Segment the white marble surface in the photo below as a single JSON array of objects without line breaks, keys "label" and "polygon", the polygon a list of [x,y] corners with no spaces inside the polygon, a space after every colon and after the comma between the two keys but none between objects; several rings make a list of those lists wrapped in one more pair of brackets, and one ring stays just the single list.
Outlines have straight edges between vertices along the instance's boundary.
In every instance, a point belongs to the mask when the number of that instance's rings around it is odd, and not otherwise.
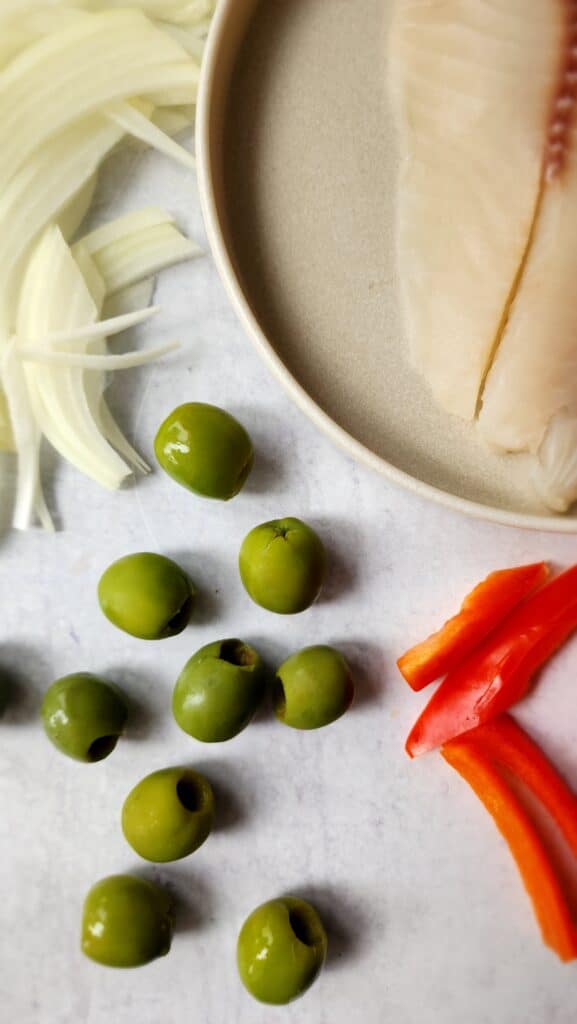
[{"label": "white marble surface", "polygon": [[[209,259],[165,275],[157,292],[164,308],[161,332],[181,334],[184,353],[153,371],[132,372],[111,392],[119,415],[146,455],[159,419],[179,402],[194,399],[218,402],[240,416],[254,437],[259,457],[247,490],[229,505],[204,504],[158,474],[113,497],[58,465],[48,492],[63,529],[55,536],[9,534],[0,543],[0,663],[19,678],[16,698],[0,724],[0,1019],[21,1024],[352,1024],[567,1024],[575,1019],[575,967],[563,967],[542,945],[515,867],[481,806],[436,754],[412,764],[403,754],[403,739],[423,700],[401,683],[393,656],[450,612],[468,587],[493,568],[545,556],[563,564],[575,558],[575,540],[513,531],[463,519],[394,489],[335,450],[291,405],[243,337]],[[324,641],[340,644],[358,671],[358,702],[344,720],[314,735],[286,730],[264,713],[242,736],[219,748],[206,748],[182,735],[171,718],[169,701],[173,680],[186,659],[200,644],[230,634],[254,641],[275,662],[305,643]],[[276,1011],[254,1003],[237,981],[234,957],[237,929],[254,904],[284,891],[310,895],[325,915],[331,941],[327,970],[304,1000]],[[128,869],[163,880],[181,899],[179,925],[170,956],[136,972],[114,972],[84,961],[78,947],[80,909],[86,888],[99,877]],[[216,783],[222,809],[217,831],[191,859],[153,871],[137,860],[120,835],[119,812],[125,794],[147,771],[183,761],[202,766]],[[283,621],[253,606],[242,590],[234,564],[242,536],[257,521],[283,514],[298,514],[317,526],[327,542],[332,570],[321,602],[303,616]],[[177,556],[189,570],[202,591],[194,623],[182,636],[158,645],[139,642],[116,631],[99,613],[94,592],[100,572],[116,556],[146,548]],[[64,759],[47,743],[37,719],[41,694],[52,678],[77,668],[105,673],[125,687],[136,709],[127,737],[107,762],[85,767]],[[551,667],[521,713],[570,775],[577,781],[574,644]],[[186,176],[157,159],[134,152],[108,174],[108,185],[132,179],[114,211],[151,201],[167,204],[196,237],[203,237],[197,198]],[[112,207],[103,201],[96,213],[101,220]]]}]

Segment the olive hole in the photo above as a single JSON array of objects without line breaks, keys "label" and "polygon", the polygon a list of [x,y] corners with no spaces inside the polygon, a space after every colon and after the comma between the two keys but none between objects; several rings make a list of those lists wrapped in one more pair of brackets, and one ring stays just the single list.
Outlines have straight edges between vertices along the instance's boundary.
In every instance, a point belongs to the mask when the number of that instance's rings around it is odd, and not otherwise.
[{"label": "olive hole", "polygon": [[275,537],[286,538],[286,537],[290,531],[288,527],[282,526],[276,526],[274,529]]},{"label": "olive hole", "polygon": [[277,714],[284,715],[286,708],[286,696],[281,679],[276,675],[272,683],[272,694],[273,706]]},{"label": "olive hole", "polygon": [[238,666],[252,666],[256,663],[257,657],[256,653],[240,641],[235,639],[225,641],[221,644],[220,653],[220,659],[228,663]]},{"label": "olive hole", "polygon": [[202,806],[202,793],[194,780],[189,777],[183,777],[177,782],[176,789],[177,797],[184,808],[190,812],[196,812],[200,810]]},{"label": "olive hole", "polygon": [[102,760],[108,756],[114,749],[117,743],[118,736],[113,735],[96,738],[90,746],[87,753],[87,757],[90,762],[97,762]]},{"label": "olive hole", "polygon": [[188,624],[192,610],[193,602],[193,598],[190,594],[185,600],[180,608],[171,619],[167,622],[166,629],[169,634],[176,634],[182,631]]},{"label": "olive hole", "polygon": [[315,944],[316,936],[313,923],[310,921],[306,912],[300,909],[292,909],[289,913],[289,919],[291,927],[296,937],[304,944],[311,947]]}]

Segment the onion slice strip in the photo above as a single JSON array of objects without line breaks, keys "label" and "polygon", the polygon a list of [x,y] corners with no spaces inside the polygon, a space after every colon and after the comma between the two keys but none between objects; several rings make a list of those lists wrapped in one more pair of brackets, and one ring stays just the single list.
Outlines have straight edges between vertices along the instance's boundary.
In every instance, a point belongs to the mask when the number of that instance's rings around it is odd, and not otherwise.
[{"label": "onion slice strip", "polygon": [[18,350],[18,356],[24,362],[31,362],[39,364],[109,371],[132,368],[143,365],[156,360],[180,348],[180,341],[174,340],[154,347],[117,354],[101,354],[68,352],[56,351],[29,346],[21,346]]}]

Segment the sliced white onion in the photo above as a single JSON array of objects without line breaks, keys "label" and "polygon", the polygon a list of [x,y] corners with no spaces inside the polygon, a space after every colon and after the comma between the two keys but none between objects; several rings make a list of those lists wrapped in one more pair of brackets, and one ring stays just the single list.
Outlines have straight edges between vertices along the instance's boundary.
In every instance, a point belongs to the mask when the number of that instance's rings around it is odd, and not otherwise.
[{"label": "sliced white onion", "polygon": [[41,435],[29,398],[24,371],[15,353],[15,343],[11,342],[6,348],[2,361],[2,375],[7,396],[13,437],[18,456],[16,497],[13,514],[13,525],[15,529],[26,530],[31,526],[34,520],[40,486],[39,464]]},{"label": "sliced white onion", "polygon": [[15,449],[18,459],[17,492],[13,521],[21,529],[37,520],[48,529],[53,527],[40,484],[39,455],[44,436],[66,460],[106,488],[117,488],[133,468],[145,473],[149,468],[118,427],[104,399],[106,372],[146,364],[179,347],[176,341],[118,355],[108,351],[108,336],[147,321],[157,310],[150,306],[157,271],[201,253],[163,210],[140,211],[94,231],[71,248],[67,243],[78,231],[92,202],[100,162],[125,135],[136,137],[190,170],[195,157],[172,138],[193,124],[202,50],[215,0],[0,0],[0,345],[0,450]]},{"label": "sliced white onion", "polygon": [[[154,107],[179,106],[186,106],[196,102],[200,77],[200,69],[193,67],[189,57],[188,62],[179,65],[172,65],[171,81],[157,85],[150,79],[145,95]],[[178,72],[180,66],[180,79]]]},{"label": "sliced white onion", "polygon": [[92,204],[97,184],[97,177],[95,173],[82,184],[76,193],[64,207],[58,218],[58,223],[64,237],[68,242],[75,236],[83,222]]},{"label": "sliced white onion", "polygon": [[34,34],[28,31],[23,26],[13,25],[3,27],[0,21],[0,70],[12,61],[15,57],[35,40]]},{"label": "sliced white onion", "polygon": [[126,102],[119,102],[105,107],[106,115],[127,133],[179,163],[186,168],[194,170],[196,166],[194,155],[180,145],[132,105]]},{"label": "sliced white onion", "polygon": [[112,414],[103,396],[102,395],[95,416],[98,422],[103,435],[125,460],[144,476],[150,473],[150,467],[147,463],[133,447],[121,431]]},{"label": "sliced white onion", "polygon": [[[216,6],[215,0],[188,0],[188,2],[178,3],[173,6],[169,20],[177,24],[193,25],[207,21],[212,17]],[[166,6],[160,0],[156,5],[160,17],[167,18],[164,13]]]},{"label": "sliced white onion", "polygon": [[[106,5],[108,9],[131,7],[136,7],[149,16],[153,18],[175,23],[193,24],[204,21],[210,18],[214,12],[216,5],[216,0],[106,0]],[[100,10],[104,0],[73,0],[78,7],[90,10]]]},{"label": "sliced white onion", "polygon": [[[116,489],[130,472],[129,468],[103,437],[91,413],[84,386],[84,372],[81,368],[53,366],[49,367],[23,363],[31,403],[36,420],[42,432],[61,455],[83,472],[106,488]],[[88,319],[96,318],[97,312],[77,265],[57,227],[51,227],[44,233],[33,254],[28,266],[23,291],[27,301],[21,300],[17,325],[22,335],[49,333],[57,325],[63,325],[63,330],[71,331],[75,325],[85,325]],[[20,358],[20,345],[17,339],[15,351]]]},{"label": "sliced white onion", "polygon": [[105,301],[103,308],[103,317],[110,319],[149,306],[152,302],[156,282],[155,278],[147,278],[111,294]]},{"label": "sliced white onion", "polygon": [[155,110],[150,119],[166,134],[170,136],[176,136],[186,131],[191,133],[194,122],[194,113],[190,114],[185,107],[180,108],[160,107]]},{"label": "sliced white onion", "polygon": [[81,241],[74,246],[72,252],[73,256],[81,272],[89,292],[95,305],[98,315],[101,314],[107,292],[107,288],[102,276],[96,266],[93,259]]},{"label": "sliced white onion", "polygon": [[10,421],[10,416],[5,392],[0,387],[0,452],[15,452],[15,445],[13,433]]},{"label": "sliced white onion", "polygon": [[143,279],[155,275],[165,268],[202,255],[199,247],[180,233],[173,224],[160,225],[128,235],[93,254],[92,258],[106,285],[107,294],[111,294]]},{"label": "sliced white onion", "polygon": [[32,347],[45,346],[47,352],[59,345],[84,342],[120,333],[128,329],[141,324],[155,316],[160,310],[160,306],[152,306],[138,310],[108,320],[75,325],[68,328],[46,332],[40,337],[22,333],[18,334],[18,352],[28,351]]},{"label": "sliced white onion", "polygon": [[94,14],[61,32],[49,35],[20,53],[0,74],[0,138],[11,141],[0,149],[0,190],[36,150],[54,134],[85,115],[101,109],[114,100],[176,87],[185,91],[189,102],[194,102],[198,84],[197,70],[181,47],[135,9]]},{"label": "sliced white onion", "polygon": [[4,338],[12,332],[14,325],[15,307],[22,271],[22,260],[34,239],[60,212],[65,205],[92,175],[104,157],[121,138],[121,129],[96,115],[59,134],[37,152],[0,195],[0,265],[2,269],[0,280],[0,347]]},{"label": "sliced white onion", "polygon": [[163,356],[180,348],[180,341],[174,340],[155,347],[118,354],[99,354],[55,351],[26,345],[18,347],[18,355],[23,362],[90,370],[112,371],[133,368],[155,361]]},{"label": "sliced white onion", "polygon": [[88,253],[92,255],[114,242],[125,239],[126,237],[156,226],[175,223],[173,217],[160,207],[150,206],[133,211],[105,224],[82,237],[81,242]]}]

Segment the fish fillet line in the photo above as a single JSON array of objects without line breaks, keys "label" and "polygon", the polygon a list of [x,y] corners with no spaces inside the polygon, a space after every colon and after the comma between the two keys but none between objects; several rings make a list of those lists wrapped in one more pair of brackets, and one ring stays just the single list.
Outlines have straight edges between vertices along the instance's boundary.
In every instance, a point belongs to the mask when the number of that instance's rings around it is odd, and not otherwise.
[{"label": "fish fillet line", "polygon": [[505,335],[512,309],[522,284],[525,271],[536,232],[539,215],[541,211],[545,194],[545,163],[544,170],[542,174],[526,244],[509,292],[489,355],[480,385],[475,414],[475,420],[479,417],[483,403],[484,394],[487,382],[497,356],[502,341]]}]

